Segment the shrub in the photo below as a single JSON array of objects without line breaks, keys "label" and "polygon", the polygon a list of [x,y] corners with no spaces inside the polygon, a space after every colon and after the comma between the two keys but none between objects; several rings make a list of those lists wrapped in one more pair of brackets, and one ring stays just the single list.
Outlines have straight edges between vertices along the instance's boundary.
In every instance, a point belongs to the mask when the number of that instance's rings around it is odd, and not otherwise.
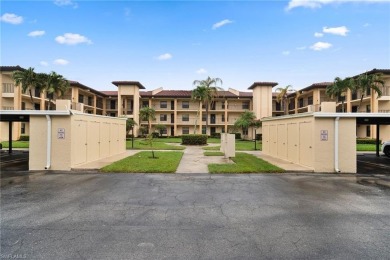
[{"label": "shrub", "polygon": [[254,139],[258,140],[262,140],[262,134],[256,134],[256,138]]},{"label": "shrub", "polygon": [[[357,144],[376,144],[376,139],[366,138],[357,138],[356,141]],[[381,143],[381,140],[379,140],[379,143]]]},{"label": "shrub", "polygon": [[186,135],[182,135],[182,144],[185,145],[203,145],[207,144],[207,135],[201,134],[190,134]]},{"label": "shrub", "polygon": [[153,132],[152,135],[153,138],[159,138],[160,136],[161,135],[157,132]]},{"label": "shrub", "polygon": [[235,135],[235,139],[241,139],[241,133],[234,133]]},{"label": "shrub", "polygon": [[212,133],[210,137],[212,138],[215,138],[220,139],[221,137],[221,133],[214,133],[213,134]]},{"label": "shrub", "polygon": [[18,141],[29,141],[29,135],[21,135]]}]

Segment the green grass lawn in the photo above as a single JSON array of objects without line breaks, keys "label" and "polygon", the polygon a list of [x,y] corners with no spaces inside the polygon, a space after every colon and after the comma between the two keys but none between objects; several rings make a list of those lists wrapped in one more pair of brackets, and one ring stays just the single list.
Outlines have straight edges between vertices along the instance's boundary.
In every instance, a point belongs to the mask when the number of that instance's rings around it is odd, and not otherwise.
[{"label": "green grass lawn", "polygon": [[[29,141],[13,141],[12,143],[12,147],[15,148],[29,148]],[[7,141],[1,143],[3,148],[9,148],[9,142]]]},{"label": "green grass lawn", "polygon": [[[186,148],[183,146],[179,146],[167,144],[168,143],[178,143],[176,142],[170,142],[172,138],[166,139],[168,138],[160,139],[156,139],[153,139],[153,149],[156,150],[183,150]],[[145,139],[141,139],[137,138],[135,139],[134,140],[134,147],[133,149],[146,150],[148,150],[152,148],[150,146]],[[127,140],[126,143],[126,149],[132,149],[132,140]],[[167,142],[159,141],[161,140],[165,140]]]},{"label": "green grass lawn", "polygon": [[[356,146],[356,150],[359,151],[376,151],[376,145],[374,144],[357,144]],[[381,150],[381,147],[380,148]]]},{"label": "green grass lawn", "polygon": [[269,163],[253,155],[244,153],[236,153],[236,158],[231,158],[236,164],[209,164],[208,167],[210,173],[279,173],[284,172],[284,170]]},{"label": "green grass lawn", "polygon": [[104,167],[100,170],[103,172],[112,172],[135,173],[175,173],[184,152],[180,152],[172,151],[174,152],[159,151],[155,152],[155,156],[158,158],[152,158],[152,153],[149,151],[142,151],[132,156],[128,157]]},{"label": "green grass lawn", "polygon": [[223,152],[215,151],[205,151],[204,154],[206,156],[224,156],[224,153]]},{"label": "green grass lawn", "polygon": [[[254,145],[255,145],[253,141],[240,140],[236,140],[236,144],[235,145],[236,151],[254,151]],[[220,146],[209,146],[202,149],[207,150],[219,150],[220,148]],[[256,146],[256,150],[262,151],[262,144],[258,142],[257,142]]]}]

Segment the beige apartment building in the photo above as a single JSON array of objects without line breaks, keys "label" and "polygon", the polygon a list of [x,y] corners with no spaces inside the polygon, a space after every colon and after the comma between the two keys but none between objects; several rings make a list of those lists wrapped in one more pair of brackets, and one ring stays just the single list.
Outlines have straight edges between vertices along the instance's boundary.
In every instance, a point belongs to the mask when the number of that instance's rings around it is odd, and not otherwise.
[{"label": "beige apartment building", "polygon": [[[134,119],[138,124],[135,128],[135,134],[139,135],[139,127],[145,127],[154,130],[157,125],[164,125],[167,129],[162,133],[167,136],[178,136],[191,133],[202,133],[210,135],[217,133],[229,132],[236,121],[244,111],[253,111],[258,119],[274,116],[279,116],[284,114],[282,105],[276,100],[277,94],[271,91],[278,84],[274,82],[255,82],[245,91],[239,91],[232,88],[220,92],[209,110],[207,134],[205,129],[206,121],[205,109],[202,104],[191,99],[191,90],[166,90],[161,88],[147,91],[142,84],[136,81],[117,81],[111,82],[117,87],[117,91],[99,91],[75,81],[69,81],[71,87],[62,97],[54,93],[51,97],[46,93],[32,89],[33,99],[32,105],[29,93],[22,93],[20,87],[15,85],[11,75],[15,71],[24,69],[18,66],[0,66],[1,75],[0,80],[1,89],[0,94],[0,110],[40,110],[55,109],[56,99],[71,100],[69,109],[81,111],[85,113],[115,117],[126,117]],[[360,99],[360,93],[346,93],[344,105],[346,112],[369,112],[390,113],[390,69],[388,70],[373,70],[367,73],[382,73],[385,78],[385,85],[382,91],[382,97],[378,98],[376,93],[368,93],[363,100],[363,104],[357,109]],[[333,82],[314,83],[289,95],[289,114],[295,114],[309,112],[317,112],[321,110],[321,102],[336,101],[325,95],[325,88]],[[149,127],[147,121],[140,121],[139,110],[146,105],[156,110],[156,119],[151,122]],[[20,135],[29,133],[29,123],[13,122],[13,139],[18,139]],[[357,137],[375,137],[375,126],[357,125]],[[8,122],[1,122],[0,133],[0,140],[8,140]],[[246,135],[250,138],[254,138],[254,132],[251,128]],[[341,102],[337,102],[337,111],[341,112]],[[390,131],[389,126],[380,126],[386,131]],[[262,133],[259,128],[258,133]]]}]

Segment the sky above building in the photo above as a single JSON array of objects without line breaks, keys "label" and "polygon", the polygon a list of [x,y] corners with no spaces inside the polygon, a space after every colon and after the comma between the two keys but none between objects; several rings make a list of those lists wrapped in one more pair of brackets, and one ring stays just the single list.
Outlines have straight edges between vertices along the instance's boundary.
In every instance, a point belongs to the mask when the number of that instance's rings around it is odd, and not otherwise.
[{"label": "sky above building", "polygon": [[390,69],[390,0],[302,0],[280,1],[77,1],[70,0],[35,1],[1,0],[1,66],[19,65],[25,68],[32,67],[38,72],[55,71],[70,80],[74,80],[98,90],[117,90],[111,82],[123,80],[138,81],[149,90],[161,87],[165,89],[193,89],[193,80],[200,80],[209,77],[220,77],[223,81],[223,88],[246,90],[254,81],[270,81],[279,83],[278,87],[290,85],[297,90],[318,82],[331,81],[336,77],[352,76],[373,69]]}]

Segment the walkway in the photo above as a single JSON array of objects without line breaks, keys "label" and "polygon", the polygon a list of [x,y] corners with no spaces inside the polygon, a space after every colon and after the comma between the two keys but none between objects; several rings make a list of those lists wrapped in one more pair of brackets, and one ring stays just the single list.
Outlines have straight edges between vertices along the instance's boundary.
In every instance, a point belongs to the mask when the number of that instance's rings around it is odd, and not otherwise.
[{"label": "walkway", "polygon": [[[215,163],[219,164],[226,163],[234,163],[230,159],[219,156],[204,156],[205,149],[204,151],[203,148],[204,146],[187,146],[185,150],[181,161],[177,169],[176,173],[208,173],[208,164]],[[210,144],[207,146],[219,146],[219,144]]]}]

